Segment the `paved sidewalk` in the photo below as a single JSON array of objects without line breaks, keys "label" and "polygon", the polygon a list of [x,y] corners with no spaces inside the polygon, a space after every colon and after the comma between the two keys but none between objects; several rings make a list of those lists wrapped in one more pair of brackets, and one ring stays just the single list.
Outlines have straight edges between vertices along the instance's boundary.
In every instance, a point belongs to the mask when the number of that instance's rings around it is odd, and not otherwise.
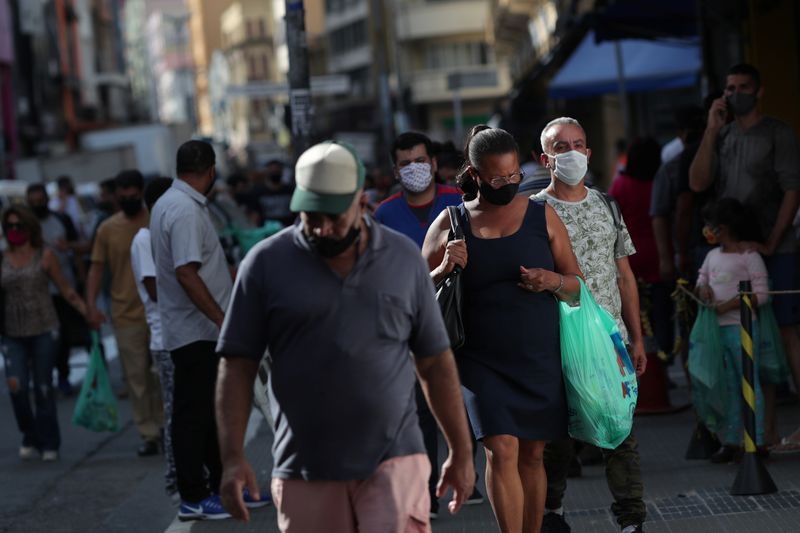
[{"label": "paved sidewalk", "polygon": [[[637,417],[635,431],[640,443],[648,517],[645,527],[647,532],[743,532],[774,533],[800,532],[800,455],[775,456],[765,463],[779,489],[778,494],[750,497],[730,496],[729,491],[737,472],[737,465],[713,465],[706,461],[688,461],[683,458],[692,432],[695,417],[690,409],[677,414]],[[574,532],[602,533],[619,531],[608,509],[611,501],[602,466],[584,467],[582,478],[570,479],[565,504],[567,516]],[[184,523],[173,522],[167,533],[276,532],[275,509],[270,506],[252,511],[250,524],[242,524],[231,521]],[[498,531],[488,501],[484,504],[465,508],[455,517],[442,513],[432,524],[435,533],[465,533]],[[262,423],[247,452],[263,486],[267,486],[271,463],[269,455],[272,435]],[[780,428],[783,435],[800,426],[800,405],[779,407]],[[673,402],[678,405],[687,398],[686,387],[682,386],[672,392]],[[479,468],[482,474],[483,461],[481,457]],[[485,494],[482,478],[479,487]],[[672,375],[673,379],[680,380],[682,376]]]}]

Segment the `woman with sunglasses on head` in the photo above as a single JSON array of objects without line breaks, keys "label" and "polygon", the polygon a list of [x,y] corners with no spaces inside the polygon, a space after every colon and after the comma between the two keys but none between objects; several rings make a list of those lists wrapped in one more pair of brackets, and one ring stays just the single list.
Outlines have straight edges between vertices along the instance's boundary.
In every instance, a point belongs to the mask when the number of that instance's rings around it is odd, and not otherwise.
[{"label": "woman with sunglasses on head", "polygon": [[[49,290],[49,283],[53,281],[63,297],[83,315],[87,312],[84,302],[67,282],[61,272],[56,256],[43,246],[41,227],[34,214],[24,207],[11,206],[2,214],[2,230],[8,245],[0,264],[0,284],[3,294],[4,317],[3,332],[3,351],[5,359],[5,372],[15,418],[23,437],[19,453],[21,460],[33,459],[39,452],[44,461],[57,460],[60,438],[52,378],[57,348],[57,339],[59,324]],[[31,407],[29,385],[32,376],[34,386],[35,410]]]},{"label": "woman with sunglasses on head", "polygon": [[561,370],[558,299],[572,301],[580,293],[579,270],[565,226],[551,207],[516,194],[521,178],[518,146],[512,136],[504,130],[480,126],[473,127],[465,147],[465,167],[457,180],[464,193],[464,202],[458,208],[465,239],[448,242],[451,222],[445,210],[430,227],[422,250],[437,284],[458,266],[463,269],[463,318],[466,342],[456,353],[466,406],[475,437],[483,443],[486,455],[486,487],[501,532],[538,532],[541,528],[546,492],[546,476],[543,464],[545,442],[567,436],[567,416],[564,385]]}]

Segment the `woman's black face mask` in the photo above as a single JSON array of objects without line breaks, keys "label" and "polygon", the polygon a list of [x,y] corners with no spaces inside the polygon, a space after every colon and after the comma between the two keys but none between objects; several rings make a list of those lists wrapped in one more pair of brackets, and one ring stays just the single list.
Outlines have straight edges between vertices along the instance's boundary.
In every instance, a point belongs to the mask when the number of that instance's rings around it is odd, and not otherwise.
[{"label": "woman's black face mask", "polygon": [[481,182],[479,188],[481,197],[485,199],[490,203],[496,205],[506,205],[510,203],[518,192],[520,183],[510,183],[502,186],[496,189],[486,182]]}]

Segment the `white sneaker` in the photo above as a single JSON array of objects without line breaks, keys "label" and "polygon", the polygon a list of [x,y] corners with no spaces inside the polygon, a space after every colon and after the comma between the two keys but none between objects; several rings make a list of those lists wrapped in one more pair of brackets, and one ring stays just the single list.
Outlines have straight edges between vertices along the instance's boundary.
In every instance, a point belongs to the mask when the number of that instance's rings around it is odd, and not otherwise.
[{"label": "white sneaker", "polygon": [[53,450],[45,450],[42,454],[42,460],[45,462],[53,462],[57,460],[58,460],[59,456],[57,451]]},{"label": "white sneaker", "polygon": [[27,446],[21,446],[19,449],[19,455],[20,459],[25,460],[30,460],[38,456],[38,452],[35,447]]}]

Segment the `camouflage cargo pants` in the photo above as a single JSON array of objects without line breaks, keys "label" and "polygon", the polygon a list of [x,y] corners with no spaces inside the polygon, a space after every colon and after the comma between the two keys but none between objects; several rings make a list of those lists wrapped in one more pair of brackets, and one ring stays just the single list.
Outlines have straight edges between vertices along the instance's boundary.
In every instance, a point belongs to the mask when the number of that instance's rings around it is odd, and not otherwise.
[{"label": "camouflage cargo pants", "polygon": [[[615,450],[602,449],[606,472],[607,483],[614,499],[611,509],[620,527],[642,524],[647,516],[643,497],[643,485],[641,476],[638,444],[632,432]],[[567,470],[575,452],[573,440],[568,438],[548,443],[544,452],[544,460],[547,476],[546,509],[560,509],[567,486]]]}]

